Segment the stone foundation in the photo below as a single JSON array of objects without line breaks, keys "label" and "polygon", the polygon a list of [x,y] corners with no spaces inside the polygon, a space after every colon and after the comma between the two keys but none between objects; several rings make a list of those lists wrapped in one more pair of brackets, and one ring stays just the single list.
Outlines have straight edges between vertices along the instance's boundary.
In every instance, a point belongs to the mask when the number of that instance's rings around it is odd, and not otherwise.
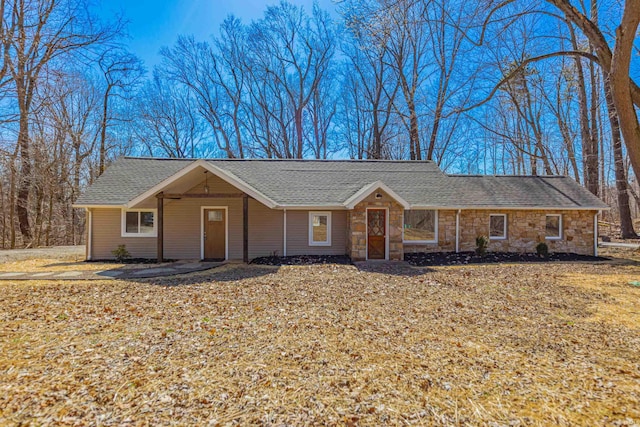
[{"label": "stone foundation", "polygon": [[[507,238],[503,240],[490,240],[487,251],[533,253],[537,244],[543,242],[547,243],[550,252],[572,252],[585,255],[594,255],[594,245],[593,222],[596,211],[576,211],[510,210],[462,210],[460,216],[460,232],[459,251],[474,251],[476,247],[475,238],[480,235],[489,236],[489,215],[494,214],[507,214]],[[438,214],[438,243],[413,245],[409,243],[404,243],[404,252],[408,253],[427,252],[438,252],[455,251],[455,210],[440,210]],[[562,214],[562,238],[558,240],[546,239],[545,232],[546,214]]]},{"label": "stone foundation", "polygon": [[[489,240],[488,251],[518,252],[535,252],[535,246],[540,242],[546,242],[550,252],[572,252],[585,255],[594,255],[594,231],[593,222],[596,211],[578,211],[504,210],[498,211],[477,210],[473,211],[462,211],[460,221],[460,251],[466,251],[475,250],[475,238],[479,235],[489,235],[489,214],[507,214],[507,240]],[[557,240],[546,239],[545,232],[546,214],[562,214],[562,238]]]},{"label": "stone foundation", "polygon": [[[550,252],[571,252],[584,255],[594,255],[594,235],[593,222],[596,211],[554,210],[461,210],[459,228],[460,232],[459,251],[474,251],[476,247],[476,236],[489,234],[489,218],[491,214],[507,214],[507,238],[503,240],[490,240],[487,251],[533,253],[538,242],[546,242]],[[360,203],[347,215],[347,252],[355,262],[367,258],[366,235],[366,208],[387,208],[389,213],[389,260],[400,260],[404,258],[404,253],[436,252],[456,251],[456,210],[438,210],[438,236],[437,243],[427,244],[402,243],[403,219],[404,208],[383,192],[378,191],[384,197],[375,200],[375,193]],[[562,214],[562,238],[557,240],[545,239],[546,214]]]}]

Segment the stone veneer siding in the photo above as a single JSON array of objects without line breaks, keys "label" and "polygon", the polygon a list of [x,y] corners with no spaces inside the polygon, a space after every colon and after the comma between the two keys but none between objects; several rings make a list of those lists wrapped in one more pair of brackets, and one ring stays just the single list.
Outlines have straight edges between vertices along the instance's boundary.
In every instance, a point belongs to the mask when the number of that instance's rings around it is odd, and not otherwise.
[{"label": "stone veneer siding", "polygon": [[[538,242],[546,242],[551,252],[571,252],[587,255],[594,255],[594,245],[593,222],[596,211],[552,210],[462,210],[460,216],[460,232],[459,251],[475,251],[475,240],[478,235],[489,235],[489,215],[494,214],[507,214],[507,238],[503,240],[489,240],[488,251],[519,252],[535,252],[535,247]],[[438,244],[418,244],[404,243],[404,252],[426,252],[455,251],[455,210],[439,210],[438,215]],[[545,232],[546,214],[562,214],[562,237],[558,240],[546,239]]]},{"label": "stone veneer siding", "polygon": [[[389,253],[387,257],[391,260],[402,260],[404,257],[402,237],[403,223],[403,207],[399,204],[387,194],[380,190],[373,193],[358,204],[349,212],[347,222],[348,241],[347,242],[347,254],[355,261],[365,260],[367,256],[367,219],[366,212],[367,208],[388,208],[388,228],[387,232],[388,246]],[[380,193],[383,197],[379,199],[374,198],[376,193]]]}]

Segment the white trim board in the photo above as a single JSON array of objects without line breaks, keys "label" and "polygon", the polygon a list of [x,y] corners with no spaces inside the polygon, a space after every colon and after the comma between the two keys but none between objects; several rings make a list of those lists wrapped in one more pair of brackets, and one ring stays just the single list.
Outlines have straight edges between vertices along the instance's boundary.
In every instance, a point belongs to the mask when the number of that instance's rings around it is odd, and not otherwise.
[{"label": "white trim board", "polygon": [[377,190],[381,190],[386,193],[395,200],[405,209],[410,209],[410,204],[385,184],[381,181],[376,181],[372,183],[364,186],[344,202],[344,206],[348,209],[352,209],[367,197]]},{"label": "white trim board", "polygon": [[195,161],[161,182],[130,201],[126,205],[128,208],[134,206],[159,193],[166,187],[199,167],[203,168],[247,194],[272,209],[278,207],[275,202],[229,172],[223,170],[201,159]]},{"label": "white trim board", "polygon": [[[134,238],[156,238],[158,233],[158,214],[156,208],[144,208],[132,209],[122,208],[120,217],[121,217],[121,237]],[[153,212],[153,233],[130,233],[126,231],[126,214],[130,212]],[[140,215],[138,215],[138,226],[140,226]]]},{"label": "white trim board", "polygon": [[[332,216],[331,211],[309,211],[308,216],[308,246],[319,246],[330,247],[332,244]],[[313,241],[313,229],[312,218],[315,216],[327,216],[327,232],[326,241],[319,242]]]}]

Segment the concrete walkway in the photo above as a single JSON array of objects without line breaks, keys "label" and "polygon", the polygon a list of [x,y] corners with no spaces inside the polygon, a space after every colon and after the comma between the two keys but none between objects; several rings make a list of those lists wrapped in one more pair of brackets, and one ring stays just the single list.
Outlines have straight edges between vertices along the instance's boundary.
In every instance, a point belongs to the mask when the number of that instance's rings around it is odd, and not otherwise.
[{"label": "concrete walkway", "polygon": [[640,244],[638,243],[634,243],[614,242],[599,242],[598,245],[600,247],[606,247],[621,248],[638,249],[640,248]]},{"label": "concrete walkway", "polygon": [[221,262],[177,261],[177,262],[156,267],[152,264],[138,268],[120,268],[108,269],[100,271],[74,270],[69,271],[31,272],[4,272],[0,271],[0,280],[81,280],[102,280],[109,279],[132,280],[138,279],[179,275],[202,271],[217,267],[225,263]]}]

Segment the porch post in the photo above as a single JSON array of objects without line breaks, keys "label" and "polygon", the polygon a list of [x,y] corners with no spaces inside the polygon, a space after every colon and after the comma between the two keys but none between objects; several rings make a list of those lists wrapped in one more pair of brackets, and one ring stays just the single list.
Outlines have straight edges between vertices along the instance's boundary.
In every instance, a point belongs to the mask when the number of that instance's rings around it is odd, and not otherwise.
[{"label": "porch post", "polygon": [[248,195],[243,193],[243,262],[248,263],[249,259],[248,254]]},{"label": "porch post", "polygon": [[161,192],[157,196],[157,263],[163,263],[163,201],[163,193]]}]

